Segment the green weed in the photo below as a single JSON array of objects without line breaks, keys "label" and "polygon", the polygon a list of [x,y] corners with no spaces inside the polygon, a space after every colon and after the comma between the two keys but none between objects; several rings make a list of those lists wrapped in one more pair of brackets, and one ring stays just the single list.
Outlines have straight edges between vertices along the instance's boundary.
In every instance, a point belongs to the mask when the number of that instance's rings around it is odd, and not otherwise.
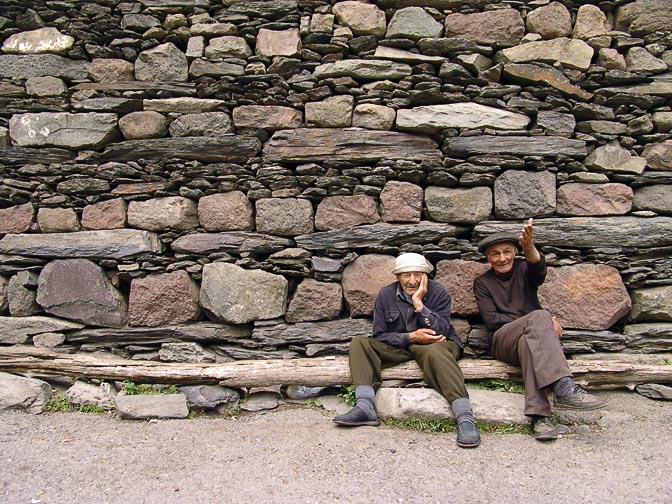
[{"label": "green weed", "polygon": [[70,401],[63,396],[55,396],[46,403],[44,411],[50,412],[72,411],[74,407]]},{"label": "green weed", "polygon": [[144,395],[167,394],[178,394],[177,385],[169,385],[171,386],[152,384],[137,384],[126,379],[122,384],[122,389],[126,395]]},{"label": "green weed", "polygon": [[659,360],[658,365],[663,365],[665,366],[672,365],[672,359],[664,359],[660,361]]},{"label": "green weed", "polygon": [[[430,433],[440,433],[455,432],[456,428],[456,424],[454,420],[448,419],[409,418],[402,420],[387,419],[384,424],[406,430],[415,430]],[[529,433],[529,426],[518,424],[494,424],[478,421],[476,423],[478,428],[481,432],[507,434],[525,434]]]},{"label": "green weed", "polygon": [[81,405],[78,407],[78,411],[86,413],[105,414],[106,410],[96,404],[93,404],[89,405]]},{"label": "green weed", "polygon": [[507,380],[499,379],[489,379],[477,381],[467,383],[468,388],[508,392],[521,394],[524,393],[524,386],[519,383],[515,383]]},{"label": "green weed", "polygon": [[340,398],[347,404],[354,407],[356,403],[355,393],[355,389],[354,385],[343,385],[341,388],[341,392],[336,396]]}]

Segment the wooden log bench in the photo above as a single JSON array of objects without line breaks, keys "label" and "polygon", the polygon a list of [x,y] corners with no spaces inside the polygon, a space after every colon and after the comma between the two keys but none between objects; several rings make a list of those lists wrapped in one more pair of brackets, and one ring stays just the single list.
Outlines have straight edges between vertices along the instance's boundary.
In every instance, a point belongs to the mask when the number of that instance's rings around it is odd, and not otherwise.
[{"label": "wooden log bench", "polygon": [[[347,356],[289,359],[247,360],[223,363],[169,363],[108,358],[87,354],[67,354],[29,346],[0,347],[0,371],[43,377],[58,376],[106,380],[128,380],[138,383],[191,384],[218,384],[234,388],[296,384],[314,386],[329,386],[351,383]],[[590,387],[629,387],[643,383],[672,383],[672,366],[645,364],[614,360],[570,360],[569,365],[577,383]],[[459,362],[467,381],[494,379],[521,381],[521,369],[495,360],[463,359]],[[390,380],[422,380],[422,374],[416,363],[412,361],[383,370],[383,378]]]}]

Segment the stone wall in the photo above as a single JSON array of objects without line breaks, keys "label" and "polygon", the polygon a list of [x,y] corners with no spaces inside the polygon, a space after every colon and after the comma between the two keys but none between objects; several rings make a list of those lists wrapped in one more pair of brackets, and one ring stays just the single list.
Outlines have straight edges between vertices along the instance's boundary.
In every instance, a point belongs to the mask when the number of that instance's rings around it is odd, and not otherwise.
[{"label": "stone wall", "polygon": [[414,0],[343,1],[113,0],[47,2],[3,0],[0,21],[0,344],[48,347],[65,352],[105,352],[132,359],[205,362],[344,354],[353,335],[369,335],[373,298],[380,287],[395,278],[388,272],[399,251],[423,252],[436,267],[435,278],[449,287],[454,301],[454,322],[472,357],[486,353],[484,332],[471,291],[472,279],[487,268],[474,245],[490,231],[518,230],[526,218],[535,217],[537,241],[552,267],[540,297],[568,329],[562,339],[567,354],[600,351],[646,353],[672,350],[672,14],[668,0],[597,2]]}]

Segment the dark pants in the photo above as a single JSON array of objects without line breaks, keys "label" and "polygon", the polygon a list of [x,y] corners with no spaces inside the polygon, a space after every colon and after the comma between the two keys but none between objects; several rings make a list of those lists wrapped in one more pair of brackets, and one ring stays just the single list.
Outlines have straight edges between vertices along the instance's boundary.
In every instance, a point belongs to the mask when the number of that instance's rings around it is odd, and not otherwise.
[{"label": "dark pants", "polygon": [[352,340],[349,351],[350,367],[353,385],[371,385],[378,389],[382,382],[381,370],[411,360],[415,360],[423,372],[424,381],[430,386],[439,392],[450,402],[460,398],[469,398],[464,382],[464,377],[457,361],[460,355],[459,345],[451,341],[438,342],[427,345],[414,344],[405,349],[392,346],[369,337],[358,336]]},{"label": "dark pants", "polygon": [[497,359],[509,364],[521,367],[525,390],[525,415],[533,415],[550,416],[551,408],[544,388],[551,385],[558,380],[571,374],[558,337],[554,329],[550,312],[543,310],[536,310],[516,320],[504,325],[493,334],[492,347],[493,356]]}]

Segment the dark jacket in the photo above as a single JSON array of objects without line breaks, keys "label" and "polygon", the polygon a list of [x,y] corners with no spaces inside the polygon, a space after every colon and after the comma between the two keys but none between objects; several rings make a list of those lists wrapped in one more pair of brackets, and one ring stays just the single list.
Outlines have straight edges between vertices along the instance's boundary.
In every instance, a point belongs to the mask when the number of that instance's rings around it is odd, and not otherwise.
[{"label": "dark jacket", "polygon": [[510,272],[505,275],[497,275],[492,269],[479,276],[474,280],[473,287],[480,315],[491,334],[505,324],[515,320],[533,311],[541,309],[537,294],[538,289],[544,282],[547,270],[545,260],[542,254],[540,263],[530,264],[526,261],[516,259]]},{"label": "dark jacket", "polygon": [[427,293],[423,301],[424,308],[420,313],[416,313],[413,305],[404,299],[399,282],[395,282],[384,287],[379,291],[374,305],[373,328],[372,338],[396,347],[405,348],[409,347],[409,333],[413,332],[419,328],[432,328],[436,334],[445,336],[447,340],[452,340],[462,349],[464,345],[457,335],[450,321],[452,299],[447,289],[442,284],[429,279]]}]

